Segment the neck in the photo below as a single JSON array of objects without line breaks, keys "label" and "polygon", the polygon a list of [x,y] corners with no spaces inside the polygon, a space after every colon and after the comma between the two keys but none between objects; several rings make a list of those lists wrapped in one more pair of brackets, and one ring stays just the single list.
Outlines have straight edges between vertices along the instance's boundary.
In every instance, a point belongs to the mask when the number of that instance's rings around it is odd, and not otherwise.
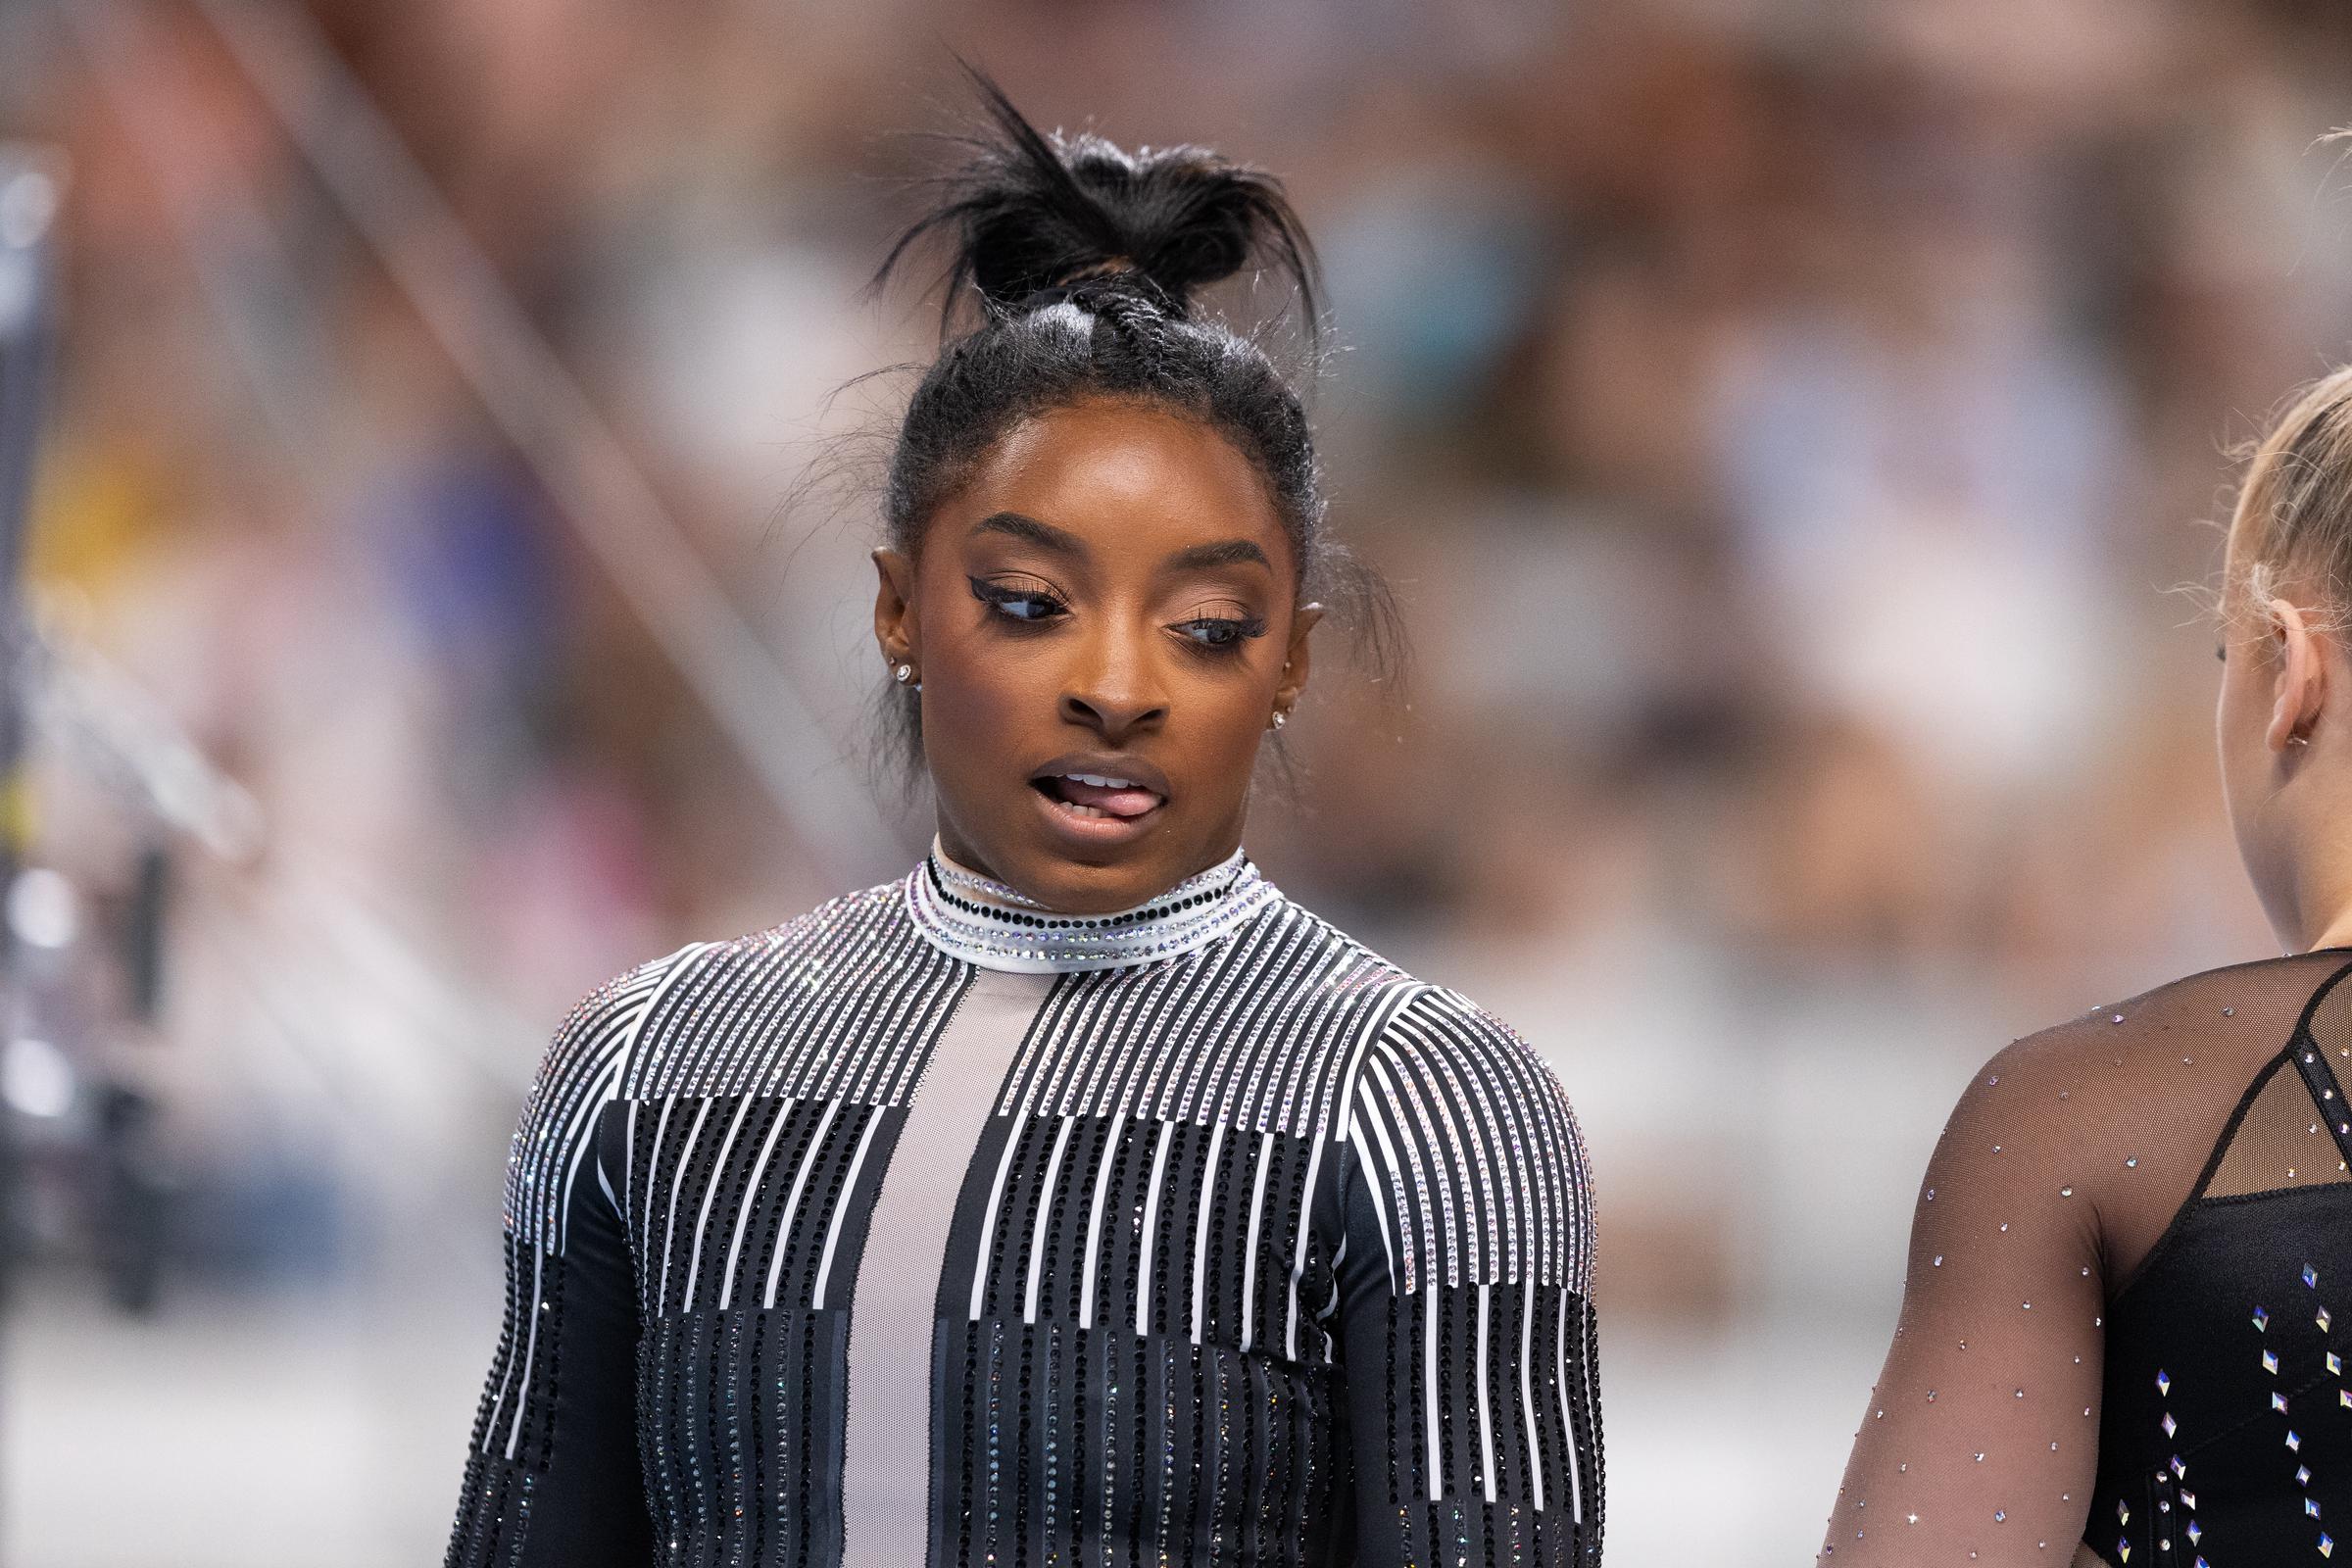
[{"label": "neck", "polygon": [[2303,945],[2303,951],[2315,951],[2320,949],[2352,947],[2352,908],[2347,908],[2321,925],[2316,935]]},{"label": "neck", "polygon": [[2352,946],[2352,855],[2336,849],[2328,836],[2318,834],[2304,841],[2311,848],[2295,857],[2292,873],[2286,884],[2288,908],[2274,911],[2274,926],[2290,951],[2309,952],[2317,949]]}]

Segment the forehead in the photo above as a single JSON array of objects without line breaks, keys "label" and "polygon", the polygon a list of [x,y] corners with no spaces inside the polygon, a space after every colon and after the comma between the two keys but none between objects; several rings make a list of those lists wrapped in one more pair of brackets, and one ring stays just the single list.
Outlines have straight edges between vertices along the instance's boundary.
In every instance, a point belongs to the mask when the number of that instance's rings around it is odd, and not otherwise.
[{"label": "forehead", "polygon": [[1149,405],[1090,400],[1022,418],[974,466],[953,508],[968,516],[1012,510],[1105,546],[1106,555],[1152,558],[1202,542],[1247,538],[1255,540],[1277,564],[1290,562],[1291,546],[1262,477],[1251,461],[1213,425]]}]

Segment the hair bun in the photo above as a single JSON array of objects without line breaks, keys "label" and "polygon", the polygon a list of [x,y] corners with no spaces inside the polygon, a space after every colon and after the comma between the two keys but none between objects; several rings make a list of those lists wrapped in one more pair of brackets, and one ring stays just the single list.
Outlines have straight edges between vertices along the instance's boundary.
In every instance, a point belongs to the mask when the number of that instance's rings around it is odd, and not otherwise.
[{"label": "hair bun", "polygon": [[1286,272],[1300,296],[1310,333],[1316,321],[1313,252],[1276,178],[1196,145],[1129,153],[1099,135],[1048,136],[1035,128],[989,77],[966,65],[991,122],[985,133],[956,138],[969,154],[962,167],[939,181],[941,200],[898,239],[876,276],[884,279],[915,243],[935,230],[952,228],[956,238],[944,310],[951,319],[967,284],[998,311],[1068,296],[1070,285],[1084,281],[1091,296],[1134,282],[1171,314],[1185,315],[1198,291],[1261,260]]}]

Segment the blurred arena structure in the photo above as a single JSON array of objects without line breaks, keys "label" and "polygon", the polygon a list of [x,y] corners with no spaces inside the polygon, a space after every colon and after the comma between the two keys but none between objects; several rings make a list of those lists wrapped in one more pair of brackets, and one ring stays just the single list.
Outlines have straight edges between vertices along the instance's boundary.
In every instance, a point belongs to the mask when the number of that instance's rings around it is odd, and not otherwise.
[{"label": "blurred arena structure", "polygon": [[1341,529],[1400,583],[1419,657],[1408,691],[1375,692],[1332,660],[1290,729],[1305,779],[1262,800],[1251,848],[1273,876],[1393,956],[1494,1006],[1558,1065],[1593,1147],[1614,1563],[1777,1565],[1811,1553],[1892,1317],[1914,1182],[1960,1083],[2011,1036],[2177,975],[2270,950],[2236,868],[2208,758],[2213,647],[2193,592],[2214,569],[2229,447],[2292,384],[2352,352],[2352,182],[2321,136],[2352,119],[2352,13],[2325,0],[1714,0],[1151,6],[999,0],[800,8],[724,0],[24,0],[0,7],[0,596],[7,1309],[0,1347],[0,1563],[74,1568],[416,1562],[438,1554],[498,1311],[498,1182],[521,1086],[561,1013],[595,982],[688,939],[753,930],[901,868],[925,815],[871,760],[870,502],[807,476],[851,475],[906,383],[880,371],[929,353],[935,302],[861,292],[919,177],[963,113],[950,49],[983,63],[1037,119],[1140,142],[1202,141],[1285,174],[1328,262],[1335,351],[1315,404]]}]

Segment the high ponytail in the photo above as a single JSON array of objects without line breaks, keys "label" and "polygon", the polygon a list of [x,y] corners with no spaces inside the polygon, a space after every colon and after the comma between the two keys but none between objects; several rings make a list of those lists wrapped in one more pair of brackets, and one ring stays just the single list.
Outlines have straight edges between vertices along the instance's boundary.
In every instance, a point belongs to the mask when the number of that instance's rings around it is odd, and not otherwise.
[{"label": "high ponytail", "polygon": [[[1377,680],[1393,680],[1401,645],[1386,584],[1326,536],[1322,478],[1301,398],[1262,346],[1203,312],[1202,292],[1255,265],[1288,283],[1298,304],[1308,350],[1301,373],[1312,374],[1319,330],[1315,254],[1276,178],[1195,146],[1130,153],[1096,135],[1049,136],[1036,129],[984,74],[966,68],[987,115],[977,133],[956,139],[964,161],[934,183],[935,204],[898,237],[873,280],[879,287],[927,241],[948,238],[941,352],[911,396],[890,462],[885,510],[890,544],[914,557],[932,514],[988,450],[1020,419],[1092,398],[1145,403],[1209,424],[1256,466],[1292,546],[1300,597],[1320,599],[1355,628]],[[910,692],[894,695],[902,740],[912,741],[919,710]]]}]

